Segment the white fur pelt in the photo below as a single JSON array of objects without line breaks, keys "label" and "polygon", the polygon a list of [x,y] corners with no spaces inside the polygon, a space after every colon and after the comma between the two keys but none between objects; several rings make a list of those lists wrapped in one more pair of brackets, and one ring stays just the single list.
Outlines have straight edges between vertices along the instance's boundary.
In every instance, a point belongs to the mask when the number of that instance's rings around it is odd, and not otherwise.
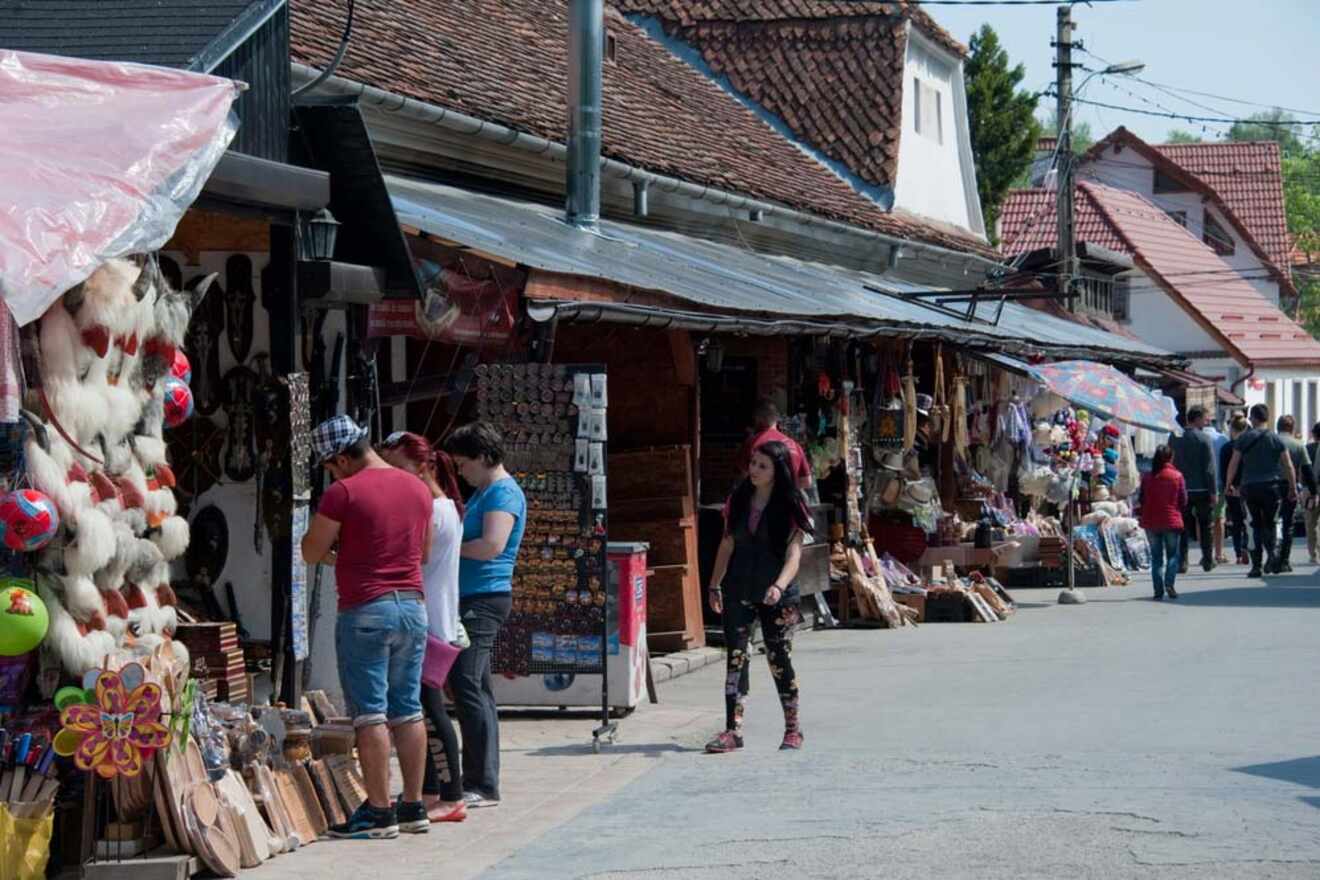
[{"label": "white fur pelt", "polygon": [[97,571],[110,563],[116,551],[116,541],[112,519],[98,508],[88,508],[77,512],[67,523],[72,536],[64,549],[64,569],[71,575],[91,578]]},{"label": "white fur pelt", "polygon": [[189,546],[190,534],[188,521],[174,514],[163,520],[158,530],[152,533],[152,539],[160,550],[166,561],[172,561],[183,556]]},{"label": "white fur pelt", "polygon": [[50,623],[44,646],[53,652],[67,671],[77,678],[89,670],[100,666],[104,658],[115,650],[117,642],[116,637],[107,630],[88,629],[74,620],[56,593],[43,583],[38,584],[38,593],[47,607]]}]

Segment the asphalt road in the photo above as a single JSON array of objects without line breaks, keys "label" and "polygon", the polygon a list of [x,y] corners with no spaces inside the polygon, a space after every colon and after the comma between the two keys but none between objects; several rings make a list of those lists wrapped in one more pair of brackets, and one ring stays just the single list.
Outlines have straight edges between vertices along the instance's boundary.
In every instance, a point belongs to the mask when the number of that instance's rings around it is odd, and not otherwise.
[{"label": "asphalt road", "polygon": [[[1150,602],[1148,580],[1130,588],[1091,590],[1085,607],[1057,606],[1052,592],[1022,591],[1020,612],[1005,624],[929,625],[906,631],[851,631],[805,634],[796,646],[807,748],[800,753],[777,752],[782,723],[764,658],[755,659],[746,751],[730,756],[705,756],[699,747],[713,730],[691,725],[669,736],[651,724],[624,722],[621,749],[656,756],[649,771],[484,872],[489,880],[564,878],[889,878],[1320,878],[1320,687],[1320,573],[1300,566],[1293,576],[1248,583],[1238,567],[1184,578],[1179,602]],[[709,709],[713,724],[720,715],[722,673],[715,666],[661,687],[665,711]]]}]

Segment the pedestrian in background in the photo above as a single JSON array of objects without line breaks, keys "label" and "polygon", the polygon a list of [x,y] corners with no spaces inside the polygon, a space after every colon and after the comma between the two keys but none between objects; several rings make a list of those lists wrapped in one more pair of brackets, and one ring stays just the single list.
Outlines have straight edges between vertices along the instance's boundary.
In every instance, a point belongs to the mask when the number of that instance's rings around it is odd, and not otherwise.
[{"label": "pedestrian in background", "polygon": [[1146,532],[1151,553],[1154,600],[1162,601],[1166,593],[1170,599],[1178,599],[1175,582],[1180,569],[1180,556],[1185,528],[1183,513],[1187,506],[1188,494],[1184,477],[1173,463],[1174,454],[1168,445],[1160,445],[1155,452],[1151,471],[1144,475],[1141,490],[1140,522]]},{"label": "pedestrian in background", "polygon": [[743,714],[749,686],[748,669],[751,625],[760,619],[767,657],[784,713],[785,732],[780,749],[801,749],[803,741],[799,717],[799,688],[791,660],[791,640],[794,627],[801,621],[800,596],[796,582],[804,539],[813,529],[807,502],[795,479],[790,448],[777,441],[759,446],[752,455],[747,478],[735,489],[725,508],[725,534],[719,546],[709,587],[709,605],[723,617],[727,656],[725,688],[726,728],[705,747],[708,753],[727,753],[743,748]]},{"label": "pedestrian in background", "polygon": [[[1238,492],[1229,493],[1228,469],[1234,449],[1233,442],[1249,429],[1250,425],[1245,416],[1235,416],[1229,426],[1229,442],[1222,447],[1219,454],[1219,467],[1224,505],[1227,517],[1227,531],[1234,551],[1237,565],[1249,565],[1249,547],[1246,523],[1247,514],[1244,501]],[[1237,489],[1241,484],[1241,471],[1235,476]]]},{"label": "pedestrian in background", "polygon": [[[433,448],[426,439],[415,433],[399,431],[389,435],[381,445],[381,456],[393,466],[414,474],[426,485],[432,498],[432,537],[429,559],[422,569],[429,629],[428,652],[447,649],[457,655],[465,640],[459,620],[459,573],[463,507],[454,463],[447,453]],[[431,822],[460,822],[466,819],[458,738],[446,707],[443,686],[430,686],[422,681],[421,700],[427,723],[427,749],[423,776],[422,795]]]},{"label": "pedestrian in background", "polygon": [[[1270,410],[1264,403],[1251,406],[1250,415],[1252,427],[1234,442],[1234,452],[1229,464],[1228,481],[1231,487],[1244,498],[1251,520],[1253,543],[1251,554],[1252,568],[1247,577],[1260,578],[1266,573],[1277,573],[1276,533],[1281,481],[1295,501],[1297,480],[1291,456],[1278,435],[1269,430]],[[1242,478],[1240,488],[1235,483],[1240,469]]]},{"label": "pedestrian in background", "polygon": [[1194,533],[1200,547],[1200,565],[1207,573],[1215,569],[1212,516],[1218,493],[1217,461],[1212,438],[1205,432],[1206,412],[1202,406],[1193,406],[1187,411],[1184,435],[1171,443],[1175,466],[1185,479],[1187,492],[1187,505],[1183,512],[1186,529],[1180,543],[1180,573],[1186,573],[1189,561],[1190,540]]},{"label": "pedestrian in background", "polygon": [[1230,560],[1226,553],[1226,515],[1227,511],[1226,496],[1223,491],[1225,474],[1224,469],[1223,450],[1229,446],[1230,438],[1207,417],[1205,433],[1211,438],[1219,486],[1212,512],[1212,524],[1214,547],[1214,557],[1217,565],[1228,564]]},{"label": "pedestrian in background", "polygon": [[[425,485],[415,476],[390,466],[368,445],[368,429],[357,426],[349,416],[339,415],[317,427],[310,438],[315,457],[335,479],[324,493],[300,548],[307,564],[334,563],[339,606],[334,638],[341,684],[352,722],[368,797],[345,823],[329,828],[330,837],[356,839],[396,838],[400,832],[425,833],[431,824],[422,800],[422,780],[426,749],[426,735],[420,698],[421,677],[428,625],[422,576],[431,545],[432,499]],[[397,805],[390,801],[391,738],[399,759],[404,791]]]},{"label": "pedestrian in background", "polygon": [[462,734],[464,799],[469,809],[497,806],[500,802],[499,773],[500,768],[498,711],[491,678],[494,643],[512,608],[512,577],[527,518],[525,494],[504,467],[503,439],[495,427],[481,421],[458,428],[443,444],[465,482],[474,488],[465,508],[459,575],[459,614],[472,644],[458,656],[449,675]]},{"label": "pedestrian in background", "polygon": [[[1305,513],[1309,561],[1312,565],[1320,563],[1320,512],[1320,492],[1315,492],[1309,500]],[[1312,470],[1312,479],[1320,485],[1320,421],[1313,426],[1311,433],[1311,442],[1306,447]]]},{"label": "pedestrian in background", "polygon": [[1305,446],[1296,435],[1296,423],[1293,415],[1280,416],[1277,422],[1277,432],[1292,461],[1295,481],[1290,494],[1288,486],[1280,484],[1280,493],[1282,498],[1280,518],[1282,529],[1277,568],[1279,573],[1289,573],[1293,571],[1290,560],[1296,525],[1296,514],[1299,502],[1299,488],[1304,488],[1308,505],[1316,493],[1316,483],[1311,460]]}]

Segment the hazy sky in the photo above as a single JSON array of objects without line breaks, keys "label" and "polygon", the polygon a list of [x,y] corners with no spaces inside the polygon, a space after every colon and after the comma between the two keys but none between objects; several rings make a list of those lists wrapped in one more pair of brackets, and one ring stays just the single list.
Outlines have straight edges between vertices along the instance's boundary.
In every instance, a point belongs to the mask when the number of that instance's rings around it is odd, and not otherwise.
[{"label": "hazy sky", "polygon": [[[1074,6],[1075,34],[1087,48],[1113,63],[1137,58],[1148,65],[1139,77],[1161,84],[1311,112],[1294,114],[1297,118],[1320,119],[1320,0],[1137,0]],[[926,10],[964,44],[986,21],[994,27],[1014,63],[1024,63],[1028,73],[1023,85],[1037,91],[1054,80],[1052,39],[1056,29],[1055,7],[963,7],[931,5]],[[1206,136],[1196,124],[1078,105],[1076,120],[1088,122],[1097,138],[1122,124],[1149,141],[1161,142],[1171,128],[1187,129],[1210,139],[1228,128],[1212,124]],[[1115,83],[1171,111],[1196,116],[1247,116],[1264,109],[1198,96],[1186,96],[1214,110],[1199,108],[1140,83],[1114,79]],[[1111,104],[1161,111],[1095,77],[1082,97]],[[1102,67],[1104,63],[1082,53],[1079,60],[1091,67]]]}]

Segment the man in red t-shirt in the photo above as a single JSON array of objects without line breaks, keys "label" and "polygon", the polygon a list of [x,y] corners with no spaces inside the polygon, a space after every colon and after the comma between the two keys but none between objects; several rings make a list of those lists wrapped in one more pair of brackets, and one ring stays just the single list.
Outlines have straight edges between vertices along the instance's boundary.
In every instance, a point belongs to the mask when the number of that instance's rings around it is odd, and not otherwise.
[{"label": "man in red t-shirt", "polygon": [[[397,837],[400,830],[423,834],[431,824],[421,798],[427,739],[420,700],[421,674],[428,630],[421,569],[429,554],[432,538],[432,496],[423,482],[411,473],[391,467],[369,446],[368,429],[357,426],[348,416],[337,416],[318,427],[311,436],[314,455],[336,480],[323,495],[301,546],[307,564],[334,564],[338,597],[336,647],[341,684],[353,721],[368,798],[346,823],[330,828],[331,837],[373,840]],[[397,806],[390,802],[389,765],[391,733],[398,755],[405,789]]]},{"label": "man in red t-shirt", "polygon": [[798,443],[778,430],[779,412],[775,403],[766,397],[757,402],[754,414],[755,434],[746,441],[740,451],[737,462],[741,474],[745,476],[750,465],[752,453],[762,445],[768,442],[778,442],[784,444],[789,450],[794,476],[796,477],[799,489],[806,490],[811,484],[812,472],[806,456]]}]

